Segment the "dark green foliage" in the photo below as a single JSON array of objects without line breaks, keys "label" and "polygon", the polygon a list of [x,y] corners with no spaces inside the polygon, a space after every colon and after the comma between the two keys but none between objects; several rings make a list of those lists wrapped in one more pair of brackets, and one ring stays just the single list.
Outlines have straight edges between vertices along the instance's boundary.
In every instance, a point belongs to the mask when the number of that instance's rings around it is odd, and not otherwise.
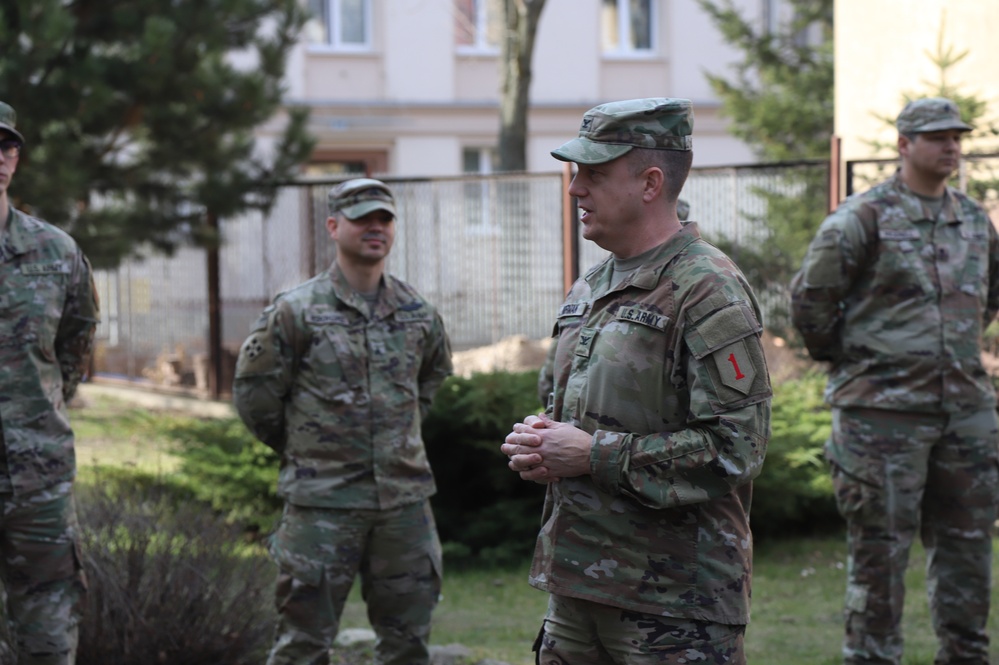
[{"label": "dark green foliage", "polygon": [[172,483],[185,488],[193,498],[210,506],[216,511],[249,529],[267,532],[276,524],[282,504],[276,493],[277,478],[280,460],[275,452],[254,438],[240,421],[234,418],[179,421],[171,423],[166,432],[180,444],[181,468],[169,478]]},{"label": "dark green foliage", "polygon": [[833,0],[789,0],[788,12],[794,19],[781,25],[774,32],[760,31],[754,16],[744,17],[730,0],[698,0],[725,38],[742,53],[743,57],[734,67],[734,77],[730,79],[709,72],[707,79],[722,101],[722,112],[733,121],[731,132],[744,141],[765,161],[780,161],[827,157],[833,126],[833,57],[832,46]]},{"label": "dark green foliage", "polygon": [[274,613],[270,599],[273,582],[273,566],[259,546],[245,543],[239,531],[196,503],[177,501],[176,494],[144,479],[134,483],[127,475],[98,475],[97,482],[78,486],[82,557],[90,585],[80,635],[77,665],[132,665],[136,663],[183,663],[187,665],[236,665],[263,661],[273,631]]},{"label": "dark green foliage", "polygon": [[513,425],[528,415],[539,411],[536,397],[537,372],[477,374],[469,378],[451,377],[442,386],[423,425],[423,435],[439,491],[432,500],[440,534],[451,564],[473,555],[478,563],[503,563],[521,561],[532,552],[539,528],[545,490],[544,486],[524,481],[507,467],[507,459],[498,449]]},{"label": "dark green foliage", "polygon": [[750,222],[765,229],[762,238],[742,237],[737,242],[724,237],[710,237],[711,241],[730,256],[741,269],[752,286],[764,309],[764,323],[768,331],[782,338],[795,339],[789,313],[790,281],[800,267],[808,246],[825,214],[828,168],[824,165],[802,166],[786,170],[786,189],[795,192],[791,194],[757,189],[753,192],[766,201],[766,214],[758,216],[746,215]]},{"label": "dark green foliage", "polygon": [[0,99],[15,107],[27,145],[10,190],[16,205],[71,231],[97,268],[110,266],[147,245],[168,251],[185,242],[211,246],[219,242],[208,213],[225,219],[248,209],[268,209],[279,181],[287,180],[311,151],[304,110],[290,110],[285,128],[267,159],[256,153],[254,131],[281,110],[283,66],[306,16],[298,0],[75,0],[11,0],[0,4]]},{"label": "dark green foliage", "polygon": [[[779,25],[773,32],[761,31],[755,17],[742,15],[731,0],[697,0],[723,35],[743,54],[730,78],[707,73],[709,82],[722,101],[722,113],[732,120],[730,132],[747,143],[763,161],[783,161],[828,158],[833,127],[833,57],[832,48],[833,0],[789,0],[787,10],[792,19]],[[827,168],[806,166],[784,170],[786,177],[780,192],[755,190],[767,203],[767,213],[748,220],[764,229],[759,241],[740,240],[740,245],[724,239],[711,238],[722,249],[733,256],[766,306],[766,328],[780,337],[793,337],[787,314],[787,286],[800,265],[811,239],[828,210]]]},{"label": "dark green foliage", "polygon": [[793,535],[839,528],[843,525],[836,509],[828,467],[823,455],[823,447],[831,432],[831,411],[823,401],[824,374],[812,373],[800,379],[790,380],[776,386],[772,406],[772,433],[762,473],[754,483],[754,496],[752,508],[752,529],[758,537]]}]

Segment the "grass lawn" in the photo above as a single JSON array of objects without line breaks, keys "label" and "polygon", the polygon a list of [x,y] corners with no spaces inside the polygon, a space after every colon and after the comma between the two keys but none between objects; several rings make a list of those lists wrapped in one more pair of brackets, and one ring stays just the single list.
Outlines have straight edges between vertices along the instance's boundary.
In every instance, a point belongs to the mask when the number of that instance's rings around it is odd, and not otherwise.
[{"label": "grass lawn", "polygon": [[[747,633],[748,661],[754,665],[833,665],[842,662],[839,655],[842,630],[841,610],[845,581],[845,549],[842,537],[792,539],[759,543],[755,552],[752,621]],[[527,562],[517,568],[498,570],[445,570],[443,599],[435,612],[432,641],[440,645],[459,643],[471,649],[476,659],[490,658],[517,665],[534,663],[530,650],[547,605],[547,595],[527,586]],[[93,475],[87,471],[95,462],[170,474],[178,460],[170,453],[174,443],[164,433],[164,423],[182,424],[190,415],[158,412],[105,397],[87,399],[86,408],[71,410],[71,419],[76,431],[81,483],[92,482]],[[925,554],[918,544],[913,550],[907,578],[908,591],[904,627],[906,646],[905,665],[932,665],[936,644],[929,620],[925,594]],[[342,618],[342,627],[369,627],[356,584]],[[992,660],[999,663],[999,578],[992,585],[993,610],[989,626],[993,637]],[[997,544],[993,569],[999,569],[999,548]]]}]

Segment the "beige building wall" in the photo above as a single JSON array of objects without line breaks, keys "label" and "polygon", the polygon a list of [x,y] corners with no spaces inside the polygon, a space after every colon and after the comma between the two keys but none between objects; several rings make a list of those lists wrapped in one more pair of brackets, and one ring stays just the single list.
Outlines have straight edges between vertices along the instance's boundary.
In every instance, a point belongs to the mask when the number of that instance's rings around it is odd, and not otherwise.
[{"label": "beige building wall", "polygon": [[[372,45],[368,51],[347,53],[299,43],[290,59],[287,77],[287,100],[312,107],[311,128],[318,138],[317,161],[352,154],[363,156],[378,152],[385,174],[408,176],[456,175],[462,171],[462,150],[494,147],[497,141],[499,88],[498,53],[466,53],[455,47],[453,0],[372,0]],[[549,155],[550,151],[576,134],[583,112],[598,103],[637,97],[666,96],[691,98],[695,107],[694,165],[704,166],[752,163],[755,159],[748,147],[728,133],[726,123],[718,114],[719,104],[704,76],[705,72],[724,74],[740,54],[725,43],[695,0],[656,0],[656,49],[652,55],[616,56],[601,52],[601,0],[547,0],[536,39],[527,150],[528,169],[537,172],[561,171],[563,165]],[[777,0],[734,0],[746,16],[756,19]]]},{"label": "beige building wall", "polygon": [[988,102],[989,109],[985,117],[995,120],[999,115],[999,0],[835,0],[835,133],[841,137],[843,158],[847,160],[895,156],[888,151],[877,155],[866,141],[874,139],[894,145],[898,132],[876,116],[895,117],[902,108],[904,93],[926,96],[940,81],[940,70],[931,59],[938,52],[938,40],[942,39],[943,49],[952,48],[955,55],[968,50],[967,56],[947,70],[948,82],[966,95],[974,95]]}]

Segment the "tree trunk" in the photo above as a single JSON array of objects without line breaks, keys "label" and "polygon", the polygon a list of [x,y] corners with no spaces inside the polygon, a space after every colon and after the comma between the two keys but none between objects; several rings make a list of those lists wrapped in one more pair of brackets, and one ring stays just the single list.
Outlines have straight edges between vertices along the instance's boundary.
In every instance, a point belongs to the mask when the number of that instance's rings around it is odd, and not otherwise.
[{"label": "tree trunk", "polygon": [[505,26],[501,55],[501,94],[499,148],[499,170],[504,171],[525,171],[527,167],[526,160],[526,147],[529,93],[532,76],[532,60],[537,28],[545,0],[502,0]]}]

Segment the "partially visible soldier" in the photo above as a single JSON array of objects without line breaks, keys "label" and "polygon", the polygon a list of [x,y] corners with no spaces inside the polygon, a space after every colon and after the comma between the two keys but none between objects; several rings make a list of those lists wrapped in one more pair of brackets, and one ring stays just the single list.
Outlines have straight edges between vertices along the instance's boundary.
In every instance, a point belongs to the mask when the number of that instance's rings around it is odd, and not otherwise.
[{"label": "partially visible soldier", "polygon": [[749,520],[753,480],[761,470],[769,436],[771,387],[761,343],[760,308],[745,278],[729,258],[701,238],[696,223],[680,223],[676,202],[692,163],[693,109],[689,99],[651,98],[598,105],[584,115],[578,136],[552,152],[554,157],[579,164],[568,192],[578,199],[584,236],[612,254],[573,285],[559,313],[553,396],[545,413],[516,424],[500,448],[523,479],[549,484],[530,577],[530,584],[549,593],[549,607],[536,643],[541,665],[745,664],[744,635],[749,616],[753,540]]},{"label": "partially visible soldier", "polygon": [[71,665],[75,662],[86,584],[78,553],[79,532],[72,490],[76,471],[73,432],[68,422],[67,406],[86,370],[99,315],[90,265],[71,236],[51,225],[12,208],[7,193],[24,146],[24,138],[16,128],[16,114],[10,106],[0,101],[0,334],[0,573],[6,593],[6,617],[15,641],[19,665]]},{"label": "partially visible soldier", "polygon": [[[550,341],[545,362],[539,371],[537,388],[539,400],[542,408],[547,408],[554,386],[554,366],[556,347],[555,339]],[[687,221],[689,217],[690,207],[689,203],[683,199],[678,199],[676,205],[677,216],[680,222]]]},{"label": "partially visible soldier", "polygon": [[934,664],[988,665],[990,642],[985,628],[990,607],[993,527],[999,483],[996,395],[981,361],[982,334],[999,309],[999,238],[987,214],[976,202],[946,184],[961,158],[961,137],[972,128],[961,120],[957,105],[947,98],[926,98],[908,103],[896,119],[901,167],[890,179],[848,200],[823,222],[792,284],[792,319],[814,359],[832,362],[826,396],[833,408],[833,431],[826,447],[839,508],[849,525],[844,660],[848,665],[901,663],[903,650],[901,623],[909,551],[917,532],[926,550],[930,612],[940,646]]},{"label": "partially visible soldier", "polygon": [[360,573],[369,619],[377,635],[376,662],[385,665],[415,665],[429,663],[430,618],[441,588],[441,549],[429,500],[436,488],[421,436],[421,423],[439,386],[452,371],[450,347],[439,313],[410,286],[384,272],[395,234],[395,204],[389,188],[378,180],[363,178],[344,182],[330,190],[327,228],[336,245],[336,259],[328,271],[278,296],[264,312],[241,349],[236,368],[234,399],[241,418],[259,439],[282,455],[278,491],[286,502],[281,522],[271,541],[271,552],[280,569],[275,598],[280,617],[268,665],[326,664],[353,579]]}]

